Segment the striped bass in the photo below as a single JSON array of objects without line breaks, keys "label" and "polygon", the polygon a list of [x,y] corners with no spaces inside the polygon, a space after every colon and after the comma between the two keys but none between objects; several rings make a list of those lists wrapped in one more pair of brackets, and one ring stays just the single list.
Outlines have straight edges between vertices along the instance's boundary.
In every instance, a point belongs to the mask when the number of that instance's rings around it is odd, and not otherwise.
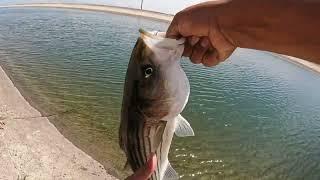
[{"label": "striped bass", "polygon": [[183,70],[180,65],[180,61],[184,48],[184,39],[177,40],[165,38],[165,33],[161,32],[148,32],[140,29],[140,36],[137,41],[131,55],[127,70],[124,91],[121,114],[121,122],[119,132],[119,140],[121,149],[125,152],[127,158],[127,162],[131,169],[135,172],[146,163],[151,153],[155,153],[157,158],[157,167],[150,179],[153,180],[178,179],[178,175],[171,166],[168,160],[168,155],[172,139],[174,134],[180,137],[189,136],[194,136],[194,133],[190,125],[180,114],[187,103],[190,91],[189,82]]}]

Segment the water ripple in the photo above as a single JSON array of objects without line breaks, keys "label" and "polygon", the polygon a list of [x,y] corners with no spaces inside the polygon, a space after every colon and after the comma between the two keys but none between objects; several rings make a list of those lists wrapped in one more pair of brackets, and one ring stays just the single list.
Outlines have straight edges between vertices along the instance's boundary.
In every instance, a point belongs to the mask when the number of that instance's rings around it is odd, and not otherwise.
[{"label": "water ripple", "polygon": [[[169,159],[182,179],[320,179],[319,139],[320,135],[320,80],[319,75],[289,63],[263,52],[238,48],[235,53],[225,62],[215,68],[204,68],[199,65],[194,65],[185,59],[181,62],[191,83],[191,93],[188,105],[182,114],[192,124],[196,137],[174,138]],[[46,113],[58,116],[54,122],[71,141],[104,164],[112,163],[121,174],[125,159],[120,152],[117,139],[124,77],[132,48],[138,35],[137,29],[144,28],[165,30],[168,25],[151,21],[105,13],[44,9],[0,9],[0,62],[6,69],[19,87]]]}]

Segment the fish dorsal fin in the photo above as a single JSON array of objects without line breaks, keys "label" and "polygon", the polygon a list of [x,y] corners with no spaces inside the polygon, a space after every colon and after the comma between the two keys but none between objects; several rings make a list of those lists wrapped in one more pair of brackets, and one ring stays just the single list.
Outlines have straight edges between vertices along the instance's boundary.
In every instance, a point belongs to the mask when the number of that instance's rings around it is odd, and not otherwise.
[{"label": "fish dorsal fin", "polygon": [[162,179],[163,180],[178,180],[179,178],[178,174],[177,173],[172,167],[170,163],[168,162],[167,168],[166,169],[164,173],[164,175]]},{"label": "fish dorsal fin", "polygon": [[194,132],[192,128],[185,118],[183,117],[179,114],[176,118],[176,123],[175,132],[176,136],[181,137],[190,136],[194,136]]}]

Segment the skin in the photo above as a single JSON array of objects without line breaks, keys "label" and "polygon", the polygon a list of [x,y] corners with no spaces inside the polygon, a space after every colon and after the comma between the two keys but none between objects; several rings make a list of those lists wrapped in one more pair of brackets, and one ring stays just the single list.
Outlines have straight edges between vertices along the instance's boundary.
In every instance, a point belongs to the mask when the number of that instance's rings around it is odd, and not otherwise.
[{"label": "skin", "polygon": [[156,156],[155,154],[151,154],[148,161],[145,166],[140,168],[136,173],[126,178],[126,180],[146,180],[151,177],[152,174],[156,168],[157,160]]},{"label": "skin", "polygon": [[[319,36],[320,28],[320,0],[218,0],[195,5],[185,9],[176,14],[167,31],[166,37],[177,39],[183,37],[187,38],[185,45],[184,56],[189,57],[192,62],[196,64],[201,63],[206,66],[214,66],[226,60],[234,51],[238,47],[269,51],[293,56],[320,64],[320,40]],[[140,176],[139,180],[146,180],[152,172],[149,160],[147,165],[131,177],[135,180]]]},{"label": "skin", "polygon": [[191,61],[196,64],[201,63],[207,66],[213,66],[227,59],[237,47],[264,50],[293,56],[297,57],[320,64],[320,40],[319,35],[320,23],[319,19],[320,15],[320,0],[232,0],[230,1],[219,1],[207,2],[192,6],[176,14],[167,32],[167,37],[174,38],[184,37],[188,38],[188,43],[185,44],[184,56],[190,57]]}]

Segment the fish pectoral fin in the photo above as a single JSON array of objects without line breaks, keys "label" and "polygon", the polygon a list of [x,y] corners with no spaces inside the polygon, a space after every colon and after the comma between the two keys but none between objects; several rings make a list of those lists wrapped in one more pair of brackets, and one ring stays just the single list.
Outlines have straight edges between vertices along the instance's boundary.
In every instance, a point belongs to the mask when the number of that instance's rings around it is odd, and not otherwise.
[{"label": "fish pectoral fin", "polygon": [[168,164],[163,177],[163,180],[178,180],[179,178],[178,174],[177,173],[172,167],[170,163],[168,161]]},{"label": "fish pectoral fin", "polygon": [[162,141],[163,134],[165,129],[166,125],[167,122],[163,121],[160,121],[162,122],[158,125],[152,138],[153,138],[152,143],[152,152],[154,152],[155,153],[160,145],[160,144]]},{"label": "fish pectoral fin", "polygon": [[190,136],[194,136],[194,132],[192,128],[187,120],[179,114],[176,118],[176,123],[175,132],[176,136],[181,137]]}]

